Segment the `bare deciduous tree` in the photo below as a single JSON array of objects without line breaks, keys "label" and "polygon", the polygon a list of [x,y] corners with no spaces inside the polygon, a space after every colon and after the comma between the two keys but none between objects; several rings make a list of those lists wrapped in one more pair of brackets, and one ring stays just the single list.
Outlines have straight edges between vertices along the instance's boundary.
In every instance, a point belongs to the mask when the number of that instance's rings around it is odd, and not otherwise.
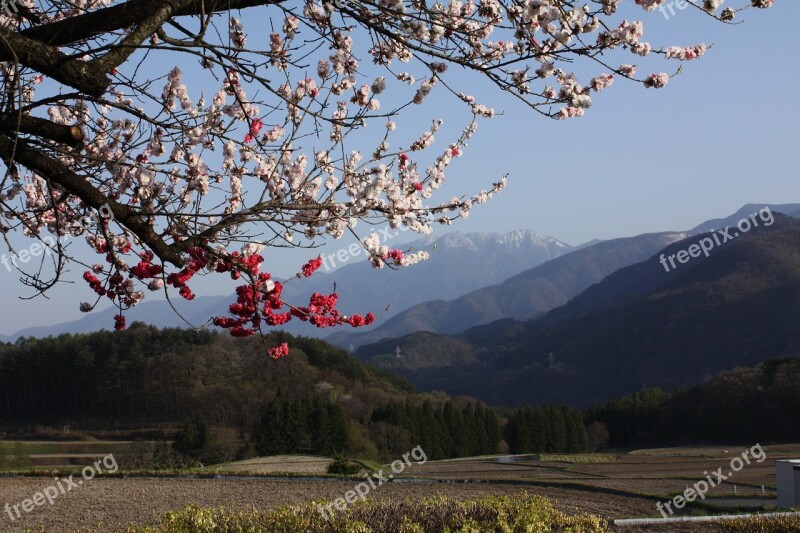
[{"label": "bare deciduous tree", "polygon": [[[14,232],[46,242],[52,263],[25,273],[22,281],[43,292],[58,281],[66,263],[85,261],[64,247],[64,235],[81,235],[101,259],[97,265],[87,261],[84,278],[99,298],[110,298],[119,308],[117,329],[124,328],[123,311],[143,299],[144,292],[177,289],[184,298],[194,297],[188,283],[195,274],[222,273],[244,278],[230,316],[214,322],[243,337],[296,317],[320,326],[369,324],[373,315],[344,317],[335,309],[336,295],[313,295],[307,306],[291,306],[281,300],[281,284],[260,268],[263,247],[313,245],[318,237],[338,238],[362,221],[404,225],[424,235],[437,223],[448,224],[505,187],[505,176],[483,191],[433,203],[452,159],[459,157],[480,120],[495,112],[453,83],[447,67],[458,66],[510,93],[541,115],[561,119],[581,116],[591,106],[592,96],[622,77],[653,89],[667,85],[669,74],[639,74],[631,63],[638,57],[657,54],[666,59],[689,60],[704,55],[705,45],[657,47],[643,40],[643,23],[624,20],[617,8],[644,13],[662,7],[664,0],[609,0],[498,0],[431,2],[420,0],[69,0],[37,4],[30,0],[6,0],[0,11],[0,55],[3,90],[0,114],[0,155],[7,166],[0,187],[0,221],[4,235]],[[439,120],[413,139],[394,139],[395,120],[435,90],[448,92],[465,107],[467,123],[460,137],[434,145]],[[388,249],[375,237],[364,240],[373,265],[411,265],[426,255]],[[737,12],[730,7],[720,11],[722,0],[708,0],[692,5],[717,20],[730,23]],[[311,259],[300,275],[311,275],[320,261]],[[772,0],[751,0],[754,8],[770,7]],[[583,82],[573,71],[593,71]],[[286,347],[277,347],[272,356],[285,355]],[[97,302],[80,304],[89,312]]]}]

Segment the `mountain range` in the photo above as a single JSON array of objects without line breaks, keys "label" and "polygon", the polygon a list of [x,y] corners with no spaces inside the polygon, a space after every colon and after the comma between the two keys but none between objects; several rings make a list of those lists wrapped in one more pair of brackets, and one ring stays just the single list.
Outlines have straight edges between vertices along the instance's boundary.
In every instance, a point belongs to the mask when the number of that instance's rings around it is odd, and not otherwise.
[{"label": "mountain range", "polygon": [[716,229],[735,226],[738,222],[767,207],[773,212],[800,215],[800,204],[747,204],[728,217],[707,221],[685,232],[667,232],[603,241],[593,241],[577,248],[571,253],[516,275],[495,286],[486,286],[452,300],[434,299],[414,306],[379,325],[354,331],[338,331],[326,339],[342,347],[359,346],[419,331],[427,331],[450,334],[462,332],[471,327],[506,318],[521,320],[534,317],[563,305],[586,289],[619,269],[647,259],[671,243],[688,237]]},{"label": "mountain range", "polygon": [[686,237],[686,233],[658,233],[599,242],[515,275],[499,284],[481,288],[453,300],[437,299],[421,303],[398,314],[383,324],[366,331],[339,331],[328,337],[328,341],[343,347],[358,346],[419,331],[430,331],[440,333],[458,333],[470,327],[488,323],[505,318],[524,319],[533,317],[564,304],[590,286],[618,269],[648,258],[669,244]]},{"label": "mountain range", "polygon": [[[484,286],[501,282],[508,277],[571,252],[572,247],[552,237],[541,236],[530,230],[520,230],[504,234],[490,233],[453,233],[438,237],[426,237],[400,247],[405,250],[424,250],[430,252],[430,259],[410,268],[397,269],[385,268],[378,270],[371,267],[362,255],[350,263],[329,272],[320,269],[311,278],[287,282],[283,292],[284,300],[296,305],[306,304],[312,292],[329,293],[336,289],[339,295],[339,307],[345,314],[375,312],[379,324],[411,306],[430,299],[451,299]],[[147,301],[125,312],[128,323],[137,321],[162,327],[182,327],[205,324],[212,316],[227,316],[229,306],[236,298],[232,295],[199,297],[190,302],[177,297],[171,301],[181,316],[177,315],[167,300]],[[78,320],[54,325],[27,328],[3,339],[8,342],[22,337],[42,337],[64,333],[84,333],[112,328],[117,310],[113,308],[89,314]],[[319,337],[331,334],[329,329],[319,329],[295,319],[282,328],[291,333]],[[335,256],[325,264],[335,263]]]},{"label": "mountain range", "polygon": [[667,272],[659,258],[684,251],[712,234],[699,234],[673,243],[650,258],[614,272],[561,307],[535,319],[523,321],[505,319],[449,336],[424,331],[360,347],[357,357],[397,373],[424,390],[442,390],[452,394],[468,394],[494,405],[520,406],[525,404],[564,403],[579,406],[594,404],[653,385],[669,390],[705,381],[721,371],[740,366],[752,366],[773,357],[800,356],[800,221],[776,213],[774,224],[752,230],[712,250],[707,258],[702,254]]}]

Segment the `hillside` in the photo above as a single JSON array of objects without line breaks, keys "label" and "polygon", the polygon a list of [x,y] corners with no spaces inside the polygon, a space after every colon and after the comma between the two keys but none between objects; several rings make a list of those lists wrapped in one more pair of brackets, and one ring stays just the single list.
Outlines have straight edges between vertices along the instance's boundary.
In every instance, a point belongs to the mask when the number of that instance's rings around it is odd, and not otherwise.
[{"label": "hillside", "polygon": [[[0,437],[16,440],[62,437],[61,427],[71,425],[70,438],[137,439],[158,440],[162,445],[141,450],[125,460],[150,467],[168,467],[188,462],[221,463],[263,455],[293,454],[364,457],[376,460],[395,458],[422,443],[433,459],[496,453],[501,440],[499,419],[493,412],[472,399],[414,392],[412,385],[397,377],[366,365],[323,340],[295,337],[279,331],[263,339],[269,347],[287,341],[291,347],[289,355],[276,361],[265,356],[261,338],[234,339],[222,333],[173,329],[159,329],[136,322],[127,331],[20,340],[14,345],[0,343]],[[397,419],[389,416],[399,408],[405,414]],[[171,447],[165,439],[175,440]]]},{"label": "hillside", "polygon": [[800,440],[800,427],[796,422],[800,414],[800,358],[780,358],[769,360],[754,367],[741,367],[721,373],[707,382],[669,394],[657,389],[649,389],[587,409],[585,415],[586,424],[597,422],[604,423],[610,434],[610,445],[614,447],[636,447],[739,442],[745,443],[790,442]]},{"label": "hillside", "polygon": [[265,338],[269,346],[285,340],[291,343],[291,355],[275,362],[265,355],[260,339],[234,339],[216,332],[158,328],[135,322],[124,332],[100,332],[83,335],[64,335],[42,339],[24,339],[13,345],[0,345],[0,388],[6,401],[0,402],[0,421],[13,422],[35,421],[50,424],[110,419],[120,426],[126,421],[136,424],[168,420],[178,421],[200,410],[209,424],[225,423],[234,412],[236,424],[251,426],[259,404],[274,395],[279,388],[292,397],[299,397],[322,388],[330,395],[348,393],[348,404],[354,413],[367,409],[369,405],[405,397],[413,392],[413,387],[401,379],[363,364],[343,351],[320,340],[292,337],[278,331]]},{"label": "hillside", "polygon": [[[653,385],[669,390],[701,382],[721,371],[742,365],[755,365],[769,358],[800,354],[800,221],[778,215],[772,227],[753,231],[713,251],[710,258],[699,257],[667,274],[655,256],[607,278],[565,306],[536,320],[517,322],[507,320],[471,329],[458,336],[417,334],[360,348],[358,356],[369,361],[384,358],[400,345],[405,358],[389,367],[425,390],[443,390],[453,394],[471,394],[491,404],[506,405],[561,403],[583,406],[600,402]],[[701,235],[674,244],[663,251],[667,255],[697,242]],[[455,367],[446,363],[454,357],[439,357],[443,353],[466,354]]]}]

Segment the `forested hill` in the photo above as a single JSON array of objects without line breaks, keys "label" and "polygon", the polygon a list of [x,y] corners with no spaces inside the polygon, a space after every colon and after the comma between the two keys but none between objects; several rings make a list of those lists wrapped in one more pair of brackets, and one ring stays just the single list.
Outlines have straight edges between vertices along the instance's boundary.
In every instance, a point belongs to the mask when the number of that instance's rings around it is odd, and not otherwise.
[{"label": "forested hill", "polygon": [[[146,459],[149,466],[166,466],[184,461],[219,463],[265,455],[298,453],[331,456],[339,455],[391,460],[420,444],[431,459],[495,453],[501,448],[500,419],[491,409],[469,398],[451,398],[443,393],[418,394],[408,382],[360,362],[341,349],[322,341],[276,332],[265,337],[267,347],[287,341],[291,348],[288,356],[276,361],[267,356],[261,338],[238,339],[208,331],[162,329],[135,322],[127,331],[18,340],[15,344],[0,344],[0,435],[15,438],[65,437],[51,428],[72,427],[69,438],[88,436],[173,440],[180,455]],[[579,426],[576,438],[584,431]]]},{"label": "forested hill", "polygon": [[82,335],[63,335],[41,339],[21,339],[14,345],[3,345],[0,349],[0,420],[14,422],[35,421],[39,423],[99,420],[123,420],[143,422],[181,419],[201,411],[208,422],[250,426],[261,401],[274,396],[279,387],[290,397],[301,397],[315,390],[324,391],[330,396],[346,395],[356,411],[378,403],[404,398],[413,393],[413,387],[401,379],[370,367],[351,357],[344,351],[319,340],[292,336],[279,332],[272,333],[266,339],[268,346],[288,341],[291,347],[290,356],[275,361],[266,356],[264,344],[257,338],[238,340],[214,332],[174,329],[160,329],[135,322],[127,331],[114,333],[105,331]]},{"label": "forested hill", "polygon": [[587,424],[598,423],[605,424],[610,435],[610,445],[616,447],[636,447],[684,445],[702,443],[718,443],[793,442],[800,438],[800,425],[796,422],[800,416],[800,358],[780,358],[767,361],[755,367],[741,367],[719,374],[707,382],[669,394],[657,388],[652,388],[587,409],[585,415]]}]

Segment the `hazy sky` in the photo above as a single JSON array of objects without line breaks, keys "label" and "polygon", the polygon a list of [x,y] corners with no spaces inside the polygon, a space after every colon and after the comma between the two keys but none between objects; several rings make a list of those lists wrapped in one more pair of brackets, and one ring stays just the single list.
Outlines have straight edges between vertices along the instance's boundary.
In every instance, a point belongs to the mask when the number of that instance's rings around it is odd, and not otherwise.
[{"label": "hazy sky", "polygon": [[[509,173],[509,187],[489,203],[475,208],[469,218],[435,233],[491,231],[504,232],[525,227],[572,244],[657,231],[688,229],[707,219],[729,215],[746,203],[800,203],[800,185],[797,156],[800,133],[800,110],[794,99],[800,79],[794,33],[800,16],[800,1],[779,0],[771,10],[746,10],[743,25],[725,26],[692,9],[678,12],[668,20],[658,13],[636,15],[645,22],[646,39],[655,44],[715,44],[702,59],[684,64],[683,73],[662,90],[647,89],[620,79],[610,88],[594,97],[594,105],[582,119],[554,122],[532,112],[508,97],[495,95],[490,103],[505,115],[483,122],[463,157],[452,165],[441,199],[486,188],[501,175]],[[80,318],[78,303],[91,297],[78,268],[69,276],[78,283],[53,289],[49,299],[18,300],[31,293],[19,284],[17,276],[0,265],[0,289],[4,295],[0,334],[9,334],[28,326],[50,324]],[[265,256],[276,272],[289,273],[315,253],[279,250]],[[194,287],[198,295],[218,294],[227,289],[209,280]],[[673,71],[679,63],[669,63],[667,68],[649,69],[647,60],[627,60],[640,66],[640,72]],[[352,241],[343,239],[325,247],[334,252]],[[433,100],[434,107],[452,105],[452,99]],[[488,90],[475,90],[481,96],[490,97]],[[420,115],[420,129],[425,127],[427,120]],[[452,126],[463,127],[457,120]]]}]

